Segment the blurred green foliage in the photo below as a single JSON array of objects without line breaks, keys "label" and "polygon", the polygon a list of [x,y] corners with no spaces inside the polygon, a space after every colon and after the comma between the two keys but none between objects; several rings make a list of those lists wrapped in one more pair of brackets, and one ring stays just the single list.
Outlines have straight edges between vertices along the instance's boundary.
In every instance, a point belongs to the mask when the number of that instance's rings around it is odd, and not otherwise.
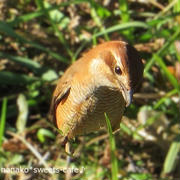
[{"label": "blurred green foliage", "polygon": [[[124,0],[114,1],[75,0],[69,1],[16,0],[0,2],[0,81],[1,86],[0,93],[1,112],[0,121],[0,168],[5,167],[53,167],[58,168],[67,167],[67,163],[61,136],[48,120],[48,113],[53,89],[58,79],[67,67],[81,56],[82,52],[101,42],[111,40],[125,40],[138,49],[144,61],[144,78],[142,84],[134,98],[133,104],[126,110],[125,119],[120,125],[121,129],[118,134],[113,135],[107,118],[112,153],[110,163],[102,163],[104,158],[107,136],[99,132],[93,133],[86,136],[77,138],[71,145],[77,154],[70,163],[69,167],[83,169],[83,173],[73,173],[71,179],[106,179],[137,180],[164,179],[168,180],[180,178],[180,174],[178,170],[180,145],[179,144],[180,92],[180,1],[176,0],[164,1],[128,1]],[[64,173],[54,174],[47,174],[40,173],[35,175],[40,179],[61,179],[65,177]],[[21,179],[19,174],[5,174],[0,171],[0,179]]]}]

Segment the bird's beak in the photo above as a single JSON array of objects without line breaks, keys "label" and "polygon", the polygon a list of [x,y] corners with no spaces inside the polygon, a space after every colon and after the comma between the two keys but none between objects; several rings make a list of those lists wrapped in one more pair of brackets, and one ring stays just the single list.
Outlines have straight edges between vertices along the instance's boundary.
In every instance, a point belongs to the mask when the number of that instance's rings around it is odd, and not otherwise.
[{"label": "bird's beak", "polygon": [[124,89],[123,92],[123,96],[126,102],[126,107],[127,107],[131,104],[133,95],[133,89],[127,90],[128,89]]}]

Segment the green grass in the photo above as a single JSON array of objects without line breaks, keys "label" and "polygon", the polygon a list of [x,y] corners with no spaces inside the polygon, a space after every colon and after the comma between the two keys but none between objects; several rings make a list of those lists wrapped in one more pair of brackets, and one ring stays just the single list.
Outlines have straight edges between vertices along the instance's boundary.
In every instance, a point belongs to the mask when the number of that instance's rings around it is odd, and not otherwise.
[{"label": "green grass", "polygon": [[111,123],[106,113],[105,112],[105,116],[108,132],[109,136],[109,140],[111,152],[111,166],[112,180],[117,180],[118,178],[118,162],[115,154],[116,150],[116,148],[115,139],[113,134],[112,131]]},{"label": "green grass", "polygon": [[6,120],[7,106],[7,98],[4,98],[3,100],[1,112],[0,127],[0,147],[2,147],[2,144],[4,136],[5,124]]},{"label": "green grass", "polygon": [[178,135],[171,144],[171,145],[166,156],[166,158],[164,162],[163,167],[162,175],[167,174],[173,171],[177,162],[178,152],[179,154],[180,148],[180,136]]},{"label": "green grass", "polygon": [[[71,179],[97,179],[146,180],[152,179],[168,180],[180,178],[178,169],[179,147],[179,120],[180,116],[179,107],[180,86],[179,73],[177,65],[180,61],[180,51],[177,45],[180,41],[180,1],[176,0],[156,2],[162,4],[156,4],[149,0],[146,5],[136,1],[132,2],[124,0],[112,1],[108,5],[106,2],[81,0],[58,2],[35,0],[37,1],[21,0],[13,4],[9,1],[6,3],[2,2],[3,11],[0,16],[0,82],[1,86],[0,103],[2,104],[0,122],[0,167],[53,167],[58,168],[67,166],[66,155],[62,144],[62,138],[47,120],[53,90],[59,76],[63,74],[67,66],[79,58],[84,52],[100,42],[111,40],[125,40],[138,49],[141,56],[144,60],[144,79],[132,104],[125,112],[126,117],[120,125],[121,131],[115,137],[112,133],[110,121],[106,115],[108,134],[104,131],[94,133],[78,138],[72,142],[72,148],[78,153],[70,163],[70,167],[84,169],[83,173],[74,173]],[[111,151],[111,161],[107,164],[103,164],[101,160],[106,148],[106,140],[109,136]],[[37,178],[52,179],[65,179],[63,172],[51,175],[40,173],[36,174]],[[24,109],[29,115],[22,117]],[[15,175],[9,174],[7,179],[12,179]],[[4,174],[0,172],[0,179],[4,178]],[[43,157],[43,164],[38,163]],[[17,99],[23,94],[21,101]],[[151,136],[155,140],[147,140]]]}]

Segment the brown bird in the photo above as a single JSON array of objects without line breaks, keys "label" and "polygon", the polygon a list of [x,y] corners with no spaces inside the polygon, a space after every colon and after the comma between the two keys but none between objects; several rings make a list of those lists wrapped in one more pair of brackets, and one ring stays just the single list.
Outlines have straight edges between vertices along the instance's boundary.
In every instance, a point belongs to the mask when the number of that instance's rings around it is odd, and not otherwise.
[{"label": "brown bird", "polygon": [[143,64],[136,50],[125,42],[119,41],[109,41],[97,46],[86,53],[66,70],[64,74],[59,80],[54,92],[51,105],[51,115],[57,126],[62,132],[64,136],[70,138],[98,130],[106,125],[104,114],[106,112],[111,122],[113,130],[118,129],[125,107],[131,104],[133,93],[142,79],[143,73]]}]

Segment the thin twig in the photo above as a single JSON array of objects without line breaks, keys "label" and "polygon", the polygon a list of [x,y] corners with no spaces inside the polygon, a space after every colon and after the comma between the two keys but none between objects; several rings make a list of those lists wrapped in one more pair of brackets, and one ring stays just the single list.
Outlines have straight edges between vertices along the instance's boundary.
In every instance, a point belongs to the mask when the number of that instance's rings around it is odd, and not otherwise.
[{"label": "thin twig", "polygon": [[161,93],[135,93],[133,97],[133,98],[138,99],[157,99],[162,97],[166,94],[163,92]]},{"label": "thin twig", "polygon": [[154,0],[149,0],[147,1],[156,7],[162,10],[165,8],[163,5],[158,2]]},{"label": "thin twig", "polygon": [[169,5],[165,7],[161,12],[157,14],[154,18],[155,19],[159,18],[161,16],[171,9],[177,2],[177,0],[173,0],[170,4],[167,4]]},{"label": "thin twig", "polygon": [[[109,134],[105,133],[107,134],[104,134],[95,138],[92,139],[86,143],[86,146],[90,146],[90,145],[95,143],[96,142],[103,140],[109,137]],[[118,129],[112,133],[115,135],[120,131],[120,130],[121,129]]]}]

